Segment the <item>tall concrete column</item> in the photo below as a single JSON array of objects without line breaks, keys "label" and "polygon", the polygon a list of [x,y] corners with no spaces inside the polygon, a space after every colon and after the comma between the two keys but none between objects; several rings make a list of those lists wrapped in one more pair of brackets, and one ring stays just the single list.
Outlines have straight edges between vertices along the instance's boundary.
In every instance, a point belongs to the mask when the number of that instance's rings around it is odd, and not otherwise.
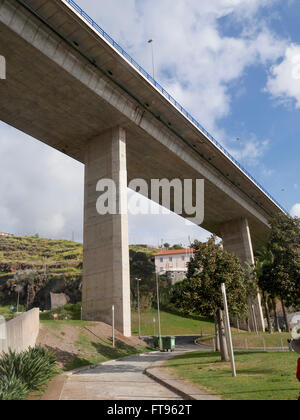
[{"label": "tall concrete column", "polygon": [[[224,223],[221,228],[221,233],[225,250],[238,256],[243,263],[248,263],[254,266],[255,262],[250,231],[248,222],[246,218],[240,218]],[[249,300],[250,324],[253,330],[254,328],[254,320],[252,314],[252,304],[254,308],[258,331],[265,331],[265,327],[260,295],[259,292],[253,302]]]},{"label": "tall concrete column", "polygon": [[[107,131],[101,135],[89,141],[86,146],[85,163],[84,225],[83,285],[83,319],[101,321],[111,325],[112,321],[112,305],[115,305],[115,328],[127,337],[131,336],[130,287],[128,237],[127,190],[126,149],[126,134],[124,129],[119,127]],[[116,186],[116,214],[110,214],[100,215],[96,208],[97,199],[104,193],[96,191],[98,181],[105,179],[113,180]]]}]

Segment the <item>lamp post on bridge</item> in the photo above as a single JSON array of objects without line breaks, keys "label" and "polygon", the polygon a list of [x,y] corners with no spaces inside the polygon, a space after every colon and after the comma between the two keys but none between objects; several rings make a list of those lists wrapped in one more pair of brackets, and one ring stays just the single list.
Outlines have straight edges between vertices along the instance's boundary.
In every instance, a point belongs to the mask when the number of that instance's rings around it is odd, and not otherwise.
[{"label": "lamp post on bridge", "polygon": [[147,43],[151,44],[152,54],[152,64],[153,76],[154,81],[155,79],[155,68],[154,57],[154,53],[153,40],[151,39],[147,41],[149,42]]}]

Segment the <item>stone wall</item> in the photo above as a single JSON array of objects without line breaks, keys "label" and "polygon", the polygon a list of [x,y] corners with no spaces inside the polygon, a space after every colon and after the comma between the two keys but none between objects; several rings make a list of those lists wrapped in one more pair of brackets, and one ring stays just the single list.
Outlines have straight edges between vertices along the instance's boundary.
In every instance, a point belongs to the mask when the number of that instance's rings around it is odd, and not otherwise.
[{"label": "stone wall", "polygon": [[[14,351],[19,352],[24,351],[30,347],[34,347],[35,346],[39,331],[39,310],[40,309],[36,308],[29,311],[6,323],[5,328],[5,333],[6,339],[3,339],[3,335],[1,333],[2,340],[0,336],[0,354],[3,352],[7,352],[9,348]],[[3,325],[2,328],[3,331]]]}]

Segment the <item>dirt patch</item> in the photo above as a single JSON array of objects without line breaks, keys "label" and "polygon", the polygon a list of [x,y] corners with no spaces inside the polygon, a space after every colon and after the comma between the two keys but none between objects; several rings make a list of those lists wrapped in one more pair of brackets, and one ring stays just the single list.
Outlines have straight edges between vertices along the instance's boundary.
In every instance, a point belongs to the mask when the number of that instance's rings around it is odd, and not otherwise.
[{"label": "dirt patch", "polygon": [[[112,338],[112,327],[104,323],[100,322],[94,322],[96,323],[92,323],[85,327],[86,330],[93,334],[100,339],[104,339],[109,340]],[[115,332],[115,336],[116,340],[122,341],[124,343],[134,347],[139,347],[137,346],[145,347],[146,343],[138,338],[139,337],[124,337],[120,332],[116,330]]]}]

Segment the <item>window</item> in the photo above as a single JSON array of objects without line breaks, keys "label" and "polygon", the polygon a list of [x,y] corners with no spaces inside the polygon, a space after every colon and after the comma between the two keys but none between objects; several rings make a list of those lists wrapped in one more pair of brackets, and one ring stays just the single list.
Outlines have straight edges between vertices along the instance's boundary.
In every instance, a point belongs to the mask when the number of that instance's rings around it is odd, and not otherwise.
[{"label": "window", "polygon": [[162,263],[163,262],[163,258],[160,258],[160,262]]},{"label": "window", "polygon": [[169,262],[172,262],[173,260],[173,258],[171,257],[169,257]]},{"label": "window", "polygon": [[185,256],[182,256],[182,261],[185,261]]}]

